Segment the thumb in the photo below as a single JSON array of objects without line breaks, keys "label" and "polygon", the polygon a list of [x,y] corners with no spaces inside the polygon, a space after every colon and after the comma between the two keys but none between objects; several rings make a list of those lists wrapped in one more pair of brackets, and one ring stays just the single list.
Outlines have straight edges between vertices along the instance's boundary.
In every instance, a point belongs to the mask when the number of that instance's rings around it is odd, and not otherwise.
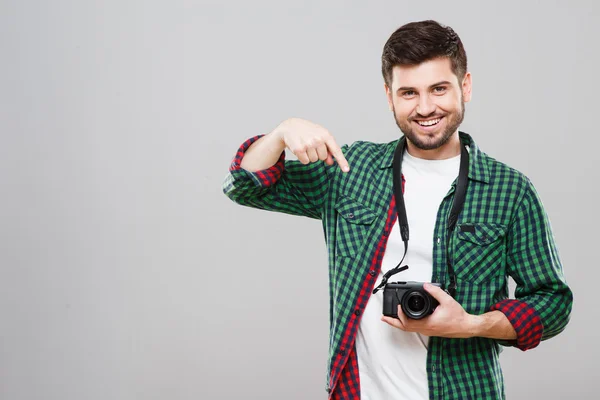
[{"label": "thumb", "polygon": [[423,288],[430,294],[441,304],[447,303],[452,300],[453,300],[451,296],[449,294],[439,287],[431,284],[429,283],[424,283]]}]

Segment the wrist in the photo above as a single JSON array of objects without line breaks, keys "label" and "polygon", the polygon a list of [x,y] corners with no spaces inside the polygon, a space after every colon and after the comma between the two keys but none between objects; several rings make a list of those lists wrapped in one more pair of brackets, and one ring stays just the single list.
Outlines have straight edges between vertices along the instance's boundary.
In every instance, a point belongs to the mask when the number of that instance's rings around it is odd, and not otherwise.
[{"label": "wrist", "polygon": [[268,136],[272,138],[274,140],[282,144],[284,143],[283,132],[281,125],[280,125],[272,131]]},{"label": "wrist", "polygon": [[286,146],[285,144],[283,130],[279,127],[277,127],[263,138],[265,147],[269,150],[270,153],[279,155],[285,150]]},{"label": "wrist", "polygon": [[481,337],[506,340],[512,340],[517,338],[517,335],[511,323],[503,313],[499,311],[493,311],[478,315],[468,315],[466,326],[468,330],[469,337]]},{"label": "wrist", "polygon": [[482,336],[483,317],[481,315],[477,315],[467,314],[467,317],[465,327],[465,333],[467,338]]},{"label": "wrist", "polygon": [[286,147],[285,144],[285,140],[284,136],[289,124],[290,124],[293,119],[293,117],[282,122],[269,134],[278,144],[284,148]]}]

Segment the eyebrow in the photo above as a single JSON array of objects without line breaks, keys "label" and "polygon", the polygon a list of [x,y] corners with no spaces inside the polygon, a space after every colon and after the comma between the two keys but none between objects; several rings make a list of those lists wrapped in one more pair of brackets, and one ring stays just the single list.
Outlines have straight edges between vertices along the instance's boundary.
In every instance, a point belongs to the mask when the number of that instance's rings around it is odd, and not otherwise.
[{"label": "eyebrow", "polygon": [[[441,85],[449,85],[452,83],[448,81],[441,81],[439,82],[438,82],[429,86],[430,89]],[[414,90],[417,88],[404,86],[397,89],[397,92],[404,91]]]}]

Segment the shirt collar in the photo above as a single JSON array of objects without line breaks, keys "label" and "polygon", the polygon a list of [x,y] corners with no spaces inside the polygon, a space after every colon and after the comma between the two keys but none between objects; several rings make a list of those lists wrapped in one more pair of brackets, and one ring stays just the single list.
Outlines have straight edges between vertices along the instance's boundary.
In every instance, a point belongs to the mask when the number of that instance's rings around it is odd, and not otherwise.
[{"label": "shirt collar", "polygon": [[[469,145],[469,179],[486,183],[489,183],[490,174],[487,162],[487,155],[481,151],[469,134],[459,131],[459,136],[463,142]],[[395,141],[388,143],[384,149],[380,169],[391,168],[393,163],[393,159],[394,151],[399,140],[395,140]]]}]

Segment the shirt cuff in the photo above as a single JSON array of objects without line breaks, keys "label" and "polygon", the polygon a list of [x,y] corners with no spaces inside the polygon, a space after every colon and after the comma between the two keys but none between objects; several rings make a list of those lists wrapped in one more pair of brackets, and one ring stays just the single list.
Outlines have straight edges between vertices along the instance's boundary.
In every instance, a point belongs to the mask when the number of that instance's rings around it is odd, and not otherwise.
[{"label": "shirt cuff", "polygon": [[[280,156],[279,160],[272,166],[263,170],[253,172],[245,171],[256,181],[263,187],[268,187],[276,183],[280,178],[284,169],[285,155],[285,151],[283,151]],[[265,134],[262,134],[248,139],[241,145],[232,161],[229,170],[231,172],[242,170],[241,165],[242,160],[247,149],[256,141]]]},{"label": "shirt cuff", "polygon": [[523,301],[512,299],[506,299],[497,303],[491,307],[491,311],[498,310],[505,314],[515,330],[517,334],[517,339],[512,341],[504,341],[504,344],[511,345],[516,347],[523,351],[535,348],[540,343],[543,332],[543,327],[539,315],[535,309]]}]

